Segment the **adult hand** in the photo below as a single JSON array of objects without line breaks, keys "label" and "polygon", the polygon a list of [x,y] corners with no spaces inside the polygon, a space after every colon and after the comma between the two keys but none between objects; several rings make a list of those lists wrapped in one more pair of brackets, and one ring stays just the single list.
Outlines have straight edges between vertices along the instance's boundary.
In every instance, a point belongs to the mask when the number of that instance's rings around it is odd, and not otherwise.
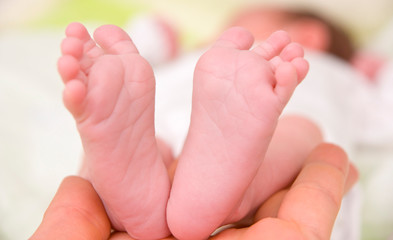
[{"label": "adult hand", "polygon": [[[347,156],[339,147],[329,144],[321,144],[310,154],[297,178],[290,189],[278,192],[263,204],[257,212],[254,224],[248,228],[236,229],[228,229],[213,237],[212,240],[221,240],[244,239],[250,240],[257,239],[329,239],[343,196],[357,180],[357,173],[354,167],[350,165]],[[115,233],[110,236],[110,223],[106,215],[105,210],[98,196],[89,182],[79,177],[68,177],[62,183],[56,195],[45,214],[43,221],[31,239],[95,239],[128,240],[132,238],[125,233]]]},{"label": "adult hand", "polygon": [[90,182],[80,177],[72,176],[64,179],[51,203],[45,213],[41,224],[30,240],[41,240],[50,239],[67,240],[71,239],[75,240],[82,239],[108,239],[111,231],[111,226],[105,210],[101,201]]},{"label": "adult hand", "polygon": [[255,223],[248,228],[238,229],[228,229],[212,239],[217,240],[221,240],[244,239],[248,240],[273,239],[330,239],[331,234],[336,217],[340,208],[342,198],[345,194],[354,184],[357,180],[358,174],[354,166],[349,163],[347,156],[344,151],[335,145],[327,144],[321,144],[313,150],[307,159],[303,168],[295,181],[290,188],[276,193],[261,206],[255,217]]},{"label": "adult hand", "polygon": [[[344,151],[335,145],[327,144],[322,144],[315,148],[306,160],[305,164],[297,178],[290,188],[276,193],[263,204],[256,213],[254,224],[250,227],[238,229],[228,229],[211,238],[211,240],[234,240],[289,239],[330,239],[331,232],[337,215],[340,208],[342,198],[357,180],[358,174],[354,166],[349,163],[347,156]],[[117,233],[114,237],[118,240],[126,240],[133,239],[124,233]]]}]

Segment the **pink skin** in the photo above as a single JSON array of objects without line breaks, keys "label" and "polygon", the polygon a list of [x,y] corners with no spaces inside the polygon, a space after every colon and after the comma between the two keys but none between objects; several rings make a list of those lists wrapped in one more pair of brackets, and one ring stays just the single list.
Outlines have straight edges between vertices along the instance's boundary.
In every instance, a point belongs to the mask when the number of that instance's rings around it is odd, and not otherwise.
[{"label": "pink skin", "polygon": [[[271,194],[289,182],[300,166],[306,151],[294,154],[292,165],[283,178],[277,176],[288,167],[286,159],[279,161],[274,171],[269,171],[276,164],[273,160],[282,152],[274,148],[267,153],[263,167],[259,169],[282,110],[297,85],[306,75],[308,64],[303,58],[303,50],[299,45],[292,43],[286,33],[278,32],[252,50],[253,37],[242,28],[233,28],[224,33],[216,43],[200,60],[195,71],[192,117],[188,137],[180,158],[173,185],[171,189],[166,166],[170,166],[170,151],[161,155],[164,143],[156,140],[154,126],[154,106],[155,84],[152,69],[139,54],[128,35],[117,27],[109,25],[98,28],[92,40],[83,25],[74,22],[67,28],[66,37],[62,44],[63,56],[59,59],[58,68],[65,84],[64,95],[65,105],[75,118],[86,155],[85,173],[102,199],[114,228],[127,231],[134,238],[151,239],[162,238],[169,234],[165,211],[172,234],[181,239],[206,239],[219,225],[240,220]],[[286,139],[286,134],[276,134],[278,139],[273,138],[274,146]],[[280,129],[287,129],[279,126],[292,126],[293,121],[286,121],[290,124],[278,124]],[[284,142],[284,146],[291,147],[291,141]],[[310,143],[306,146],[300,149],[309,149]],[[170,190],[171,196],[167,207]]]},{"label": "pink skin", "polygon": [[383,66],[387,61],[384,57],[379,55],[368,52],[359,52],[357,53],[356,53],[351,62],[355,69],[364,74],[371,82],[375,82],[378,73]]},{"label": "pink skin", "polygon": [[[176,171],[167,210],[168,225],[177,239],[205,239],[218,227],[229,222],[235,222],[243,218],[260,203],[261,198],[267,198],[259,194],[250,194],[249,186],[253,182],[264,157],[281,113],[296,87],[306,74],[308,69],[308,64],[303,58],[303,49],[297,44],[291,42],[288,35],[282,31],[274,33],[265,41],[252,50],[248,50],[253,44],[253,36],[242,28],[232,28],[224,33],[211,49],[201,57],[196,67],[194,78],[193,103],[190,128]],[[268,193],[278,186],[274,185],[269,189],[262,189]]]},{"label": "pink skin", "polygon": [[169,233],[165,217],[166,205],[170,189],[170,183],[166,167],[158,149],[155,136],[154,121],[155,80],[151,67],[139,54],[128,35],[117,27],[108,25],[98,28],[94,34],[95,41],[91,39],[85,28],[77,22],[69,25],[66,31],[66,37],[61,46],[63,55],[59,60],[58,65],[59,71],[65,83],[64,96],[64,103],[75,118],[85,151],[87,174],[94,187],[102,199],[114,227],[118,230],[127,231],[132,237],[147,239],[165,238]]}]

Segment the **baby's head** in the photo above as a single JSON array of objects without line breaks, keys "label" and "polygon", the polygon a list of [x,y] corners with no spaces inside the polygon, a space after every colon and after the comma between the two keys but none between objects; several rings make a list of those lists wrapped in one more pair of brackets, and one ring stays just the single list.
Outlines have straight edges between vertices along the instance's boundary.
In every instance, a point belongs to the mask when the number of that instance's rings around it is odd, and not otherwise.
[{"label": "baby's head", "polygon": [[321,51],[328,52],[346,61],[350,61],[354,54],[354,47],[348,35],[339,27],[321,17],[306,11],[286,10],[282,9],[264,8],[256,8],[242,12],[236,17],[232,23],[233,26],[241,26],[249,30],[254,36],[257,42],[265,39],[273,32],[277,30],[284,30],[289,33],[293,41],[297,42],[310,49]]}]

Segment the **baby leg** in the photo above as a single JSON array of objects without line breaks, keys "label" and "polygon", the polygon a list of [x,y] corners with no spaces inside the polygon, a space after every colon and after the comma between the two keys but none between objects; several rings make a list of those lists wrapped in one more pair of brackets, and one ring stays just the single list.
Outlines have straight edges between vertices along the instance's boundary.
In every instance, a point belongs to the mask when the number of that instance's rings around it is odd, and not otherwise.
[{"label": "baby leg", "polygon": [[87,30],[80,24],[74,23],[69,25],[66,31],[66,37],[62,44],[63,56],[59,59],[58,68],[65,84],[64,95],[64,103],[75,119],[81,138],[85,153],[87,176],[102,199],[114,227],[118,230],[126,231],[133,237],[146,239],[166,237],[169,233],[166,221],[166,206],[170,189],[170,183],[165,164],[160,154],[158,145],[155,137],[154,118],[155,79],[150,65],[141,57],[128,35],[117,27],[110,25],[102,26],[95,31],[94,40],[89,36]]},{"label": "baby leg", "polygon": [[[250,51],[253,40],[252,36],[242,28],[233,28],[224,33],[214,46],[203,55],[196,66],[194,78],[193,101],[191,120],[189,131],[183,150],[180,156],[167,209],[168,223],[172,233],[179,239],[206,239],[216,228],[225,223],[230,216],[238,213],[238,209],[261,164],[281,113],[297,85],[305,77],[309,65],[303,58],[303,50],[298,44],[292,44],[286,32],[277,32],[266,41]],[[245,216],[247,212],[240,213]]]}]

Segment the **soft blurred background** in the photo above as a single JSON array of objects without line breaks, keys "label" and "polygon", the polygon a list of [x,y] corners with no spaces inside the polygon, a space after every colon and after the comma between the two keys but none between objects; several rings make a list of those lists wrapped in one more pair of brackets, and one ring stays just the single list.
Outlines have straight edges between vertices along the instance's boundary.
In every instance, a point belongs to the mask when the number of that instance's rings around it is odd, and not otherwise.
[{"label": "soft blurred background", "polygon": [[[280,4],[288,6],[310,8],[344,26],[354,38],[358,47],[375,51],[393,59],[393,0],[387,0],[243,0],[166,0],[160,1],[144,0],[0,0],[0,240],[27,239],[34,231],[62,179],[67,175],[76,174],[82,153],[79,138],[72,119],[61,103],[62,83],[56,72],[56,62],[60,53],[59,48],[65,27],[69,22],[78,21],[82,22],[92,29],[102,24],[111,23],[126,27],[136,18],[146,15],[159,15],[172,24],[179,33],[182,50],[186,51],[200,45],[213,38],[225,27],[231,16],[241,8],[254,4]],[[370,151],[362,152],[361,172],[364,195],[363,227],[363,239],[386,239],[393,231],[393,194],[385,195],[393,190],[392,184],[393,176],[392,168],[393,156],[378,155],[381,146],[376,146]]]}]

